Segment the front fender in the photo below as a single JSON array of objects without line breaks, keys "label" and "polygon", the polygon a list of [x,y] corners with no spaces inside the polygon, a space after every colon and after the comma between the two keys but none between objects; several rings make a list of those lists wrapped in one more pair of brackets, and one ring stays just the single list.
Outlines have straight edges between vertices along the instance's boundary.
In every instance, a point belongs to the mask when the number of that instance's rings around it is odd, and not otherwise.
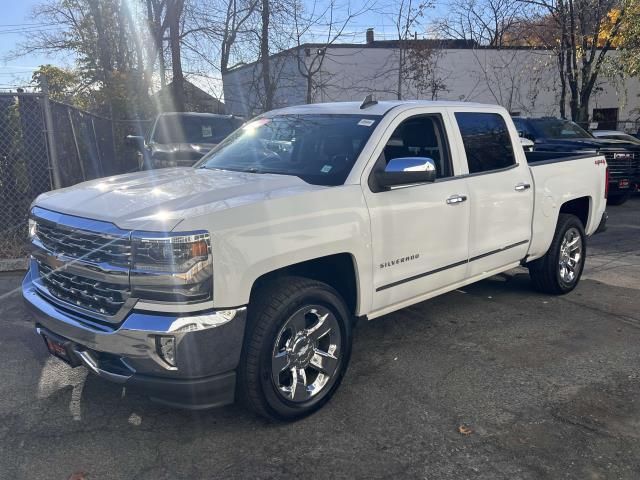
[{"label": "front fender", "polygon": [[340,253],[349,253],[354,260],[359,294],[357,301],[359,315],[369,310],[371,303],[371,238],[369,216],[360,187],[355,184],[305,192],[294,196],[268,200],[213,213],[208,218],[191,219],[182,223],[180,228],[195,228],[196,224],[206,223],[211,234],[214,260],[214,306],[222,308],[245,305],[249,302],[251,290],[256,280],[266,274],[302,262]]}]

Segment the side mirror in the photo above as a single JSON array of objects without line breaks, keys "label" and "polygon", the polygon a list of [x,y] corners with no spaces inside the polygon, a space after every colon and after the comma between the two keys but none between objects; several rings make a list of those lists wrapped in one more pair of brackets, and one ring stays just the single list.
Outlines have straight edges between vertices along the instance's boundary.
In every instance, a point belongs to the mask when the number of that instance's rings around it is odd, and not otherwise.
[{"label": "side mirror", "polygon": [[376,173],[376,179],[379,186],[386,187],[416,184],[428,182],[435,182],[437,174],[435,162],[431,158],[423,157],[405,157],[403,158],[396,158],[389,161],[384,171]]},{"label": "side mirror", "polygon": [[529,139],[522,137],[520,137],[520,142],[525,152],[528,151],[533,151],[535,146],[534,142]]},{"label": "side mirror", "polygon": [[144,150],[145,146],[145,140],[143,136],[132,135],[128,135],[125,137],[126,143],[133,147],[134,147],[140,151]]}]

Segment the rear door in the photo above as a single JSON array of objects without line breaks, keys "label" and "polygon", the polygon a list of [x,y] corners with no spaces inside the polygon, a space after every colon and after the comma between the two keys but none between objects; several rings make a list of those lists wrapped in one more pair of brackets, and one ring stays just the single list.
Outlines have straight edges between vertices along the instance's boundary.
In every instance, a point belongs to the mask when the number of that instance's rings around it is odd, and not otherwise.
[{"label": "rear door", "polygon": [[470,208],[468,277],[475,277],[518,262],[526,256],[529,246],[534,198],[530,172],[522,151],[514,149],[511,138],[517,138],[516,131],[511,132],[501,110],[455,108],[452,113],[461,142],[468,169],[466,179]]}]

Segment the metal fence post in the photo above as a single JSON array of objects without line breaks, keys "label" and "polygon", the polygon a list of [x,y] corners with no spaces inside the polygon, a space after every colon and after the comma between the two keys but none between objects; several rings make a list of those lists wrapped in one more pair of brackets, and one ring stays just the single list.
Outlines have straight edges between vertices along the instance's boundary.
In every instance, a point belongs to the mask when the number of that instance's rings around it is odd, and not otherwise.
[{"label": "metal fence post", "polygon": [[83,160],[80,149],[77,135],[72,116],[71,110],[68,106],[66,107],[70,126],[73,139],[76,151],[78,163],[82,176],[82,180],[84,181],[87,179],[86,176]]},{"label": "metal fence post", "polygon": [[51,110],[49,99],[48,81],[46,75],[42,75],[42,80],[43,102],[43,107],[45,124],[45,128],[49,158],[52,171],[53,188],[57,189],[62,187],[61,179],[57,155]]}]

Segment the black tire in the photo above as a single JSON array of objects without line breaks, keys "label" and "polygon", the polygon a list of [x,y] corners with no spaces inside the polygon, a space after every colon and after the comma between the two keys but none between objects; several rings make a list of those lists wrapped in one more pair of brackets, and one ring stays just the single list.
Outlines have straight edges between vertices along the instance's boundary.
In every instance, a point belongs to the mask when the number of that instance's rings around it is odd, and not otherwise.
[{"label": "black tire", "polygon": [[619,194],[611,195],[610,193],[607,199],[607,205],[618,206],[623,204],[629,199],[630,195],[631,194],[625,193],[623,194]]},{"label": "black tire", "polygon": [[[565,294],[573,290],[578,283],[583,272],[586,255],[586,237],[582,223],[576,216],[569,214],[560,214],[558,220],[552,242],[546,254],[541,258],[529,263],[528,267],[531,279],[535,289],[544,293],[560,295]],[[580,259],[577,265],[574,278],[570,281],[565,281],[560,273],[561,251],[562,244],[566,233],[571,230],[579,232],[581,245]]]},{"label": "black tire", "polygon": [[[290,421],[307,416],[321,408],[332,396],[338,387],[346,371],[350,357],[352,341],[352,317],[344,301],[335,289],[321,282],[305,278],[289,276],[273,279],[254,293],[248,308],[248,320],[242,357],[238,374],[238,397],[251,410],[271,420]],[[317,393],[306,401],[294,402],[285,398],[272,377],[272,357],[286,325],[295,315],[308,306],[319,306],[334,316],[339,330],[340,345],[336,371]]]}]

